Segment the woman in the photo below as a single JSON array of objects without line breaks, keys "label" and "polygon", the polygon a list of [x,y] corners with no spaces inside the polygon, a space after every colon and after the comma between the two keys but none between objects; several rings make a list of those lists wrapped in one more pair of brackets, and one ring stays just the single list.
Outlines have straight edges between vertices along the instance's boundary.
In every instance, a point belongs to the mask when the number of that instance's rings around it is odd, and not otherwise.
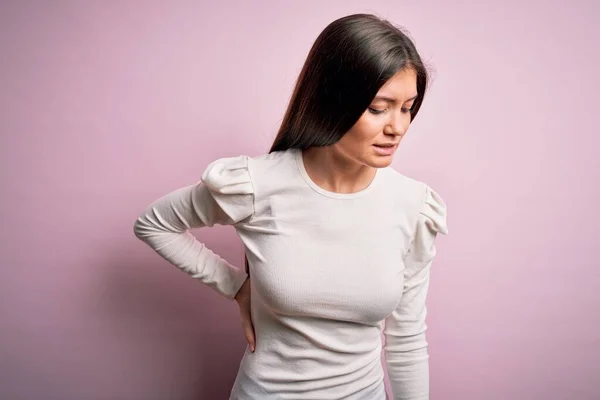
[{"label": "woman", "polygon": [[[393,25],[374,16],[361,14],[344,17],[328,25],[314,43],[299,77],[282,125],[269,154],[256,157],[242,156],[216,160],[205,169],[200,182],[174,191],[152,204],[136,221],[134,232],[164,258],[223,295],[238,302],[249,346],[243,357],[230,400],[309,399],[384,399],[381,331],[385,336],[386,363],[395,399],[429,399],[428,351],[425,336],[426,298],[436,233],[447,233],[445,203],[429,186],[404,176],[389,167],[395,152],[422,103],[427,83],[427,73],[412,41]],[[247,271],[234,267],[201,244],[187,230],[193,227],[209,227],[215,224],[234,225],[245,247]]]}]

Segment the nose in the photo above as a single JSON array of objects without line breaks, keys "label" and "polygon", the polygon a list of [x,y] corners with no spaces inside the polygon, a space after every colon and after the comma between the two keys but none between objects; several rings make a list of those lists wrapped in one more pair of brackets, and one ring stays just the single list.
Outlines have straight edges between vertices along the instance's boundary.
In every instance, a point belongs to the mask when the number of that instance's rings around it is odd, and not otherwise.
[{"label": "nose", "polygon": [[409,117],[407,122],[407,119],[405,115],[401,111],[393,113],[390,113],[390,118],[384,129],[384,133],[388,135],[400,136],[401,138],[405,134],[408,128],[409,122]]}]

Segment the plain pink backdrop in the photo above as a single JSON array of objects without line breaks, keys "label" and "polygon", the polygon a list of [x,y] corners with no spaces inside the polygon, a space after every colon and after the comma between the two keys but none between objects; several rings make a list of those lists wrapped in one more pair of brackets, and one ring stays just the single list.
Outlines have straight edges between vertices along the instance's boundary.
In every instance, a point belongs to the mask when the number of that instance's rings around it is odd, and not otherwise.
[{"label": "plain pink backdrop", "polygon": [[[236,306],[166,263],[132,235],[134,218],[152,201],[171,190],[197,181],[205,166],[217,157],[265,153],[272,141],[305,56],[318,33],[333,19],[355,12],[374,12],[406,27],[435,74],[431,90],[394,163],[400,171],[434,186],[449,205],[450,236],[441,238],[429,298],[429,337],[431,360],[432,400],[590,400],[600,398],[597,363],[600,358],[599,262],[597,257],[600,192],[598,109],[600,102],[599,2],[587,1],[234,1],[74,1],[13,1],[0,4],[0,223],[0,399],[91,400],[219,400],[227,397],[245,346]],[[232,228],[198,230],[198,237],[226,258],[241,265],[242,249]]]}]

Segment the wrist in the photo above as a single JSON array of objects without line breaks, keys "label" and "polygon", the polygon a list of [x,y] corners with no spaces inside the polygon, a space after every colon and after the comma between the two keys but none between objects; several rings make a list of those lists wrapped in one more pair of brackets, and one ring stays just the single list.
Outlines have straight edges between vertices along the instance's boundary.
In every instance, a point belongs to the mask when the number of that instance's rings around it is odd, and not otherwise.
[{"label": "wrist", "polygon": [[239,303],[242,301],[243,297],[244,288],[246,284],[249,279],[249,275],[243,282],[242,284],[234,296],[234,300]]}]

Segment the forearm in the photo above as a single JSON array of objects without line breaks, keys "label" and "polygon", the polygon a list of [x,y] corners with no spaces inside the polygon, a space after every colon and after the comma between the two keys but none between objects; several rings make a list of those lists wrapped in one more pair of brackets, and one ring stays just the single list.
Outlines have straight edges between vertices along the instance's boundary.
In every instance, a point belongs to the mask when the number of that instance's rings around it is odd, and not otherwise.
[{"label": "forearm", "polygon": [[[192,227],[210,226],[214,222],[209,218],[210,214],[198,212],[199,209],[206,210],[215,209],[214,204],[210,204],[210,199],[202,194],[202,188],[198,186],[190,186],[171,193],[156,201],[141,214],[134,224],[134,234],[148,245],[167,261],[229,298],[233,298],[247,277],[244,271],[233,266],[213,252],[195,238],[189,230]],[[193,199],[204,199],[203,204],[198,204]]]},{"label": "forearm", "polygon": [[426,345],[418,344],[418,347],[408,351],[392,351],[386,348],[385,355],[387,368],[393,394],[393,400],[429,400],[429,359]]}]

